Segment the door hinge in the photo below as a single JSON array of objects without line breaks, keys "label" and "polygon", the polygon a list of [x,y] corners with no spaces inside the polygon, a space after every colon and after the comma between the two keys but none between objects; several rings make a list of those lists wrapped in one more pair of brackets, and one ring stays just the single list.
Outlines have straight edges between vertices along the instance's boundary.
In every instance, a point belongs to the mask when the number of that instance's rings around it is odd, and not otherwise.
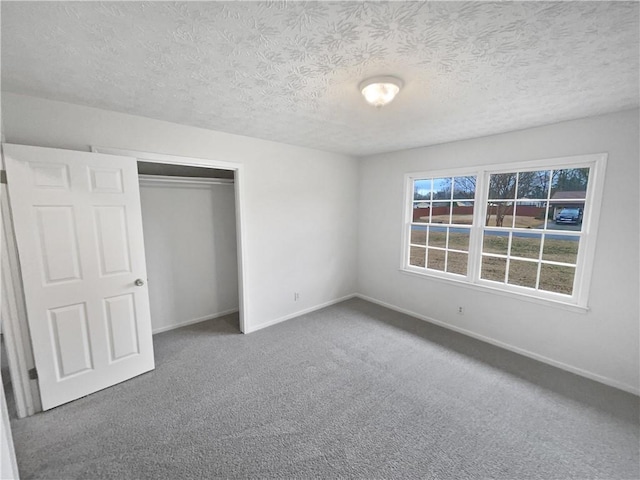
[{"label": "door hinge", "polygon": [[38,379],[38,375],[37,370],[36,368],[32,368],[28,371],[29,379],[32,380],[36,380]]},{"label": "door hinge", "polygon": [[0,184],[7,184],[7,177],[6,170],[0,170]]}]

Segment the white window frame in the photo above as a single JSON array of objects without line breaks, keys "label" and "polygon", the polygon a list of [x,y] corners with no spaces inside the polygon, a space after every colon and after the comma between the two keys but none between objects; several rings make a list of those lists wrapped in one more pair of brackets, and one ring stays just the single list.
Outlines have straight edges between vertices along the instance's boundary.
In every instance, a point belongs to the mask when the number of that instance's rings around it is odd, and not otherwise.
[{"label": "white window frame", "polygon": [[[404,218],[402,233],[402,248],[401,271],[411,274],[457,284],[495,293],[531,300],[536,302],[577,308],[582,311],[588,309],[588,296],[595,252],[600,212],[604,189],[604,181],[607,159],[607,153],[600,153],[511,163],[487,165],[474,167],[418,172],[405,174]],[[590,167],[590,172],[585,201],[584,213],[581,232],[571,232],[580,236],[572,296],[481,279],[480,271],[484,225],[488,203],[487,199],[490,175],[494,174],[582,167]],[[460,275],[409,265],[411,230],[413,221],[414,180],[429,178],[456,177],[476,175],[476,189],[474,203],[473,223],[471,227],[469,244],[468,271],[466,276]]]}]

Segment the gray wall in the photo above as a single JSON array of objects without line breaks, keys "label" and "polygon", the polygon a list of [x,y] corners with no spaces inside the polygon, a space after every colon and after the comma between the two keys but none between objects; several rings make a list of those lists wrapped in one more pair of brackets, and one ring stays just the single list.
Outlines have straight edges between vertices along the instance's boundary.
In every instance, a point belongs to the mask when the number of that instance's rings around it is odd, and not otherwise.
[{"label": "gray wall", "polygon": [[238,309],[238,289],[234,184],[218,185],[192,185],[188,184],[167,186],[142,181],[140,189],[152,327],[155,333],[199,320],[214,317]]},{"label": "gray wall", "polygon": [[[632,110],[499,135],[364,158],[360,165],[359,269],[359,292],[369,297],[434,320],[501,345],[630,391],[638,392],[639,382],[639,242],[639,111]],[[604,152],[609,154],[589,300],[589,312],[576,312],[422,277],[413,276],[400,272],[404,177],[405,173],[550,158]],[[465,305],[465,315],[457,314],[457,305]]]},{"label": "gray wall", "polygon": [[[2,112],[7,142],[38,146],[88,151],[92,145],[217,160],[243,164],[245,239],[245,274],[246,290],[245,331],[251,331],[355,293],[356,286],[358,161],[352,157],[160,121],[108,111],[19,95],[2,93]],[[300,300],[294,301],[294,292],[300,292]]]}]

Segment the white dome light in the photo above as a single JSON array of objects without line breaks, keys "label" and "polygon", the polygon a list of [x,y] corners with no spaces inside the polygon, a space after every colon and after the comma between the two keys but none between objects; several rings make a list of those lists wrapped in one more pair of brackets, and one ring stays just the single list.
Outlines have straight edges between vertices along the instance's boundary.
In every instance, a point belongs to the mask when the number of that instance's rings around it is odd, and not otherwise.
[{"label": "white dome light", "polygon": [[368,103],[378,108],[384,106],[392,101],[403,86],[403,81],[398,78],[390,76],[379,76],[370,78],[360,83],[359,88]]}]

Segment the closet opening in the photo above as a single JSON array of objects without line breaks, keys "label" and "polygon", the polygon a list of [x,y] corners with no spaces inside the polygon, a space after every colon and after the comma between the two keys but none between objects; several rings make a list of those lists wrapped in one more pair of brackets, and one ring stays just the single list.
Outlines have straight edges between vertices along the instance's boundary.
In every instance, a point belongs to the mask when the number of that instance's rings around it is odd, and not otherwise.
[{"label": "closet opening", "polygon": [[[216,251],[216,255],[223,253],[229,256],[229,266],[232,262],[230,243],[235,245],[234,271],[229,268],[229,279],[218,278],[215,282],[224,282],[224,285],[217,284],[217,301],[226,300],[235,290],[237,296],[238,326],[241,333],[248,333],[252,331],[247,305],[245,268],[246,260],[244,249],[246,232],[243,208],[245,196],[243,164],[205,158],[189,157],[108,147],[92,146],[91,151],[98,153],[126,156],[135,158],[139,167],[139,177],[147,175],[164,178],[165,189],[169,184],[186,184],[197,185],[201,182],[208,182],[229,189],[232,193],[234,202],[233,207],[234,215],[231,215],[231,207],[226,211],[227,215],[222,215],[227,221],[222,223],[229,229],[224,231],[224,236],[214,248],[222,248]],[[151,227],[145,225],[145,204],[142,205],[143,233],[146,245],[151,238]],[[183,235],[196,236],[201,227],[180,232]],[[168,326],[153,323],[152,328],[155,333]],[[201,317],[188,318],[181,316],[186,321],[195,321]],[[224,274],[227,263],[223,261],[220,265]],[[203,316],[218,314],[222,312],[206,312]],[[231,217],[234,217],[234,227],[229,226]],[[163,221],[168,224],[168,211]],[[189,215],[197,215],[196,211],[189,211]],[[164,258],[165,265],[172,257]],[[195,289],[201,291],[201,285]],[[154,308],[150,310],[153,317]],[[225,196],[226,202],[230,196]],[[184,256],[190,252],[183,252]],[[147,259],[151,255],[146,253]],[[149,277],[149,282],[154,281]]]},{"label": "closet opening", "polygon": [[242,331],[238,314],[240,307],[236,212],[235,171],[227,169],[144,161],[139,159],[137,164],[139,181],[148,286],[153,334],[159,333],[199,322],[227,316]]}]

